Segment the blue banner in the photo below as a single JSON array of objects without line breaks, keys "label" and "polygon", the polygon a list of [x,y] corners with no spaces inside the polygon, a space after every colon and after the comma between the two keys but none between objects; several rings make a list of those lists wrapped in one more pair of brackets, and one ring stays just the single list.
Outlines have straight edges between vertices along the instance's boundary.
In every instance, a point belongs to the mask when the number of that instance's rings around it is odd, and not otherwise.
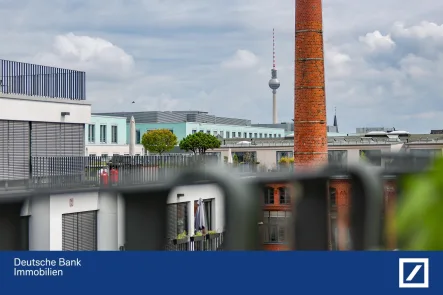
[{"label": "blue banner", "polygon": [[120,294],[124,295],[141,294],[223,294],[229,295],[236,294],[300,294],[372,294],[443,294],[443,252],[405,252],[401,251],[381,252],[230,252],[64,252],[34,252],[0,252],[0,294],[55,294],[59,295],[76,294]]}]

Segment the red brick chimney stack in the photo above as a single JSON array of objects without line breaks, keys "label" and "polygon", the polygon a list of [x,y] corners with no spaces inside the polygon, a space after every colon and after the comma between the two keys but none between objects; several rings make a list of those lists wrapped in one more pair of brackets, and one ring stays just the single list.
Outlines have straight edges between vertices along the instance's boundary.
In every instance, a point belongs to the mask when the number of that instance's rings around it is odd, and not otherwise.
[{"label": "red brick chimney stack", "polygon": [[326,112],[323,40],[322,19],[322,0],[296,0],[295,31],[295,86],[294,135],[294,163],[296,167],[314,166],[327,163],[328,159],[327,152],[327,135]]}]

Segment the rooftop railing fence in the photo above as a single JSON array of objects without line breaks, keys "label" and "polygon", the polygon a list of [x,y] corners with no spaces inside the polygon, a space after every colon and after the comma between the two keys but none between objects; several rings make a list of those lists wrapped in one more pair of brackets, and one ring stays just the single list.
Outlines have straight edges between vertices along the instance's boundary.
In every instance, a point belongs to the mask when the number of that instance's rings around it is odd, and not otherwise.
[{"label": "rooftop railing fence", "polygon": [[[288,185],[291,189],[294,201],[289,205],[292,210],[287,242],[289,248],[299,250],[330,250],[330,237],[331,233],[329,215],[331,208],[331,201],[327,194],[329,182],[337,177],[346,178],[350,185],[349,227],[352,250],[386,249],[382,222],[386,222],[384,203],[384,186],[386,177],[398,184],[397,193],[401,192],[400,179],[405,175],[422,172],[426,165],[411,166],[408,161],[410,155],[388,155],[398,163],[383,170],[372,168],[366,165],[350,165],[345,168],[330,165],[318,170],[308,170],[279,173],[258,174],[253,177],[241,178],[218,167],[203,166],[204,159],[192,157],[178,157],[168,162],[160,157],[130,157],[113,158],[111,162],[96,158],[84,159],[74,163],[63,162],[64,165],[70,165],[80,169],[83,160],[88,164],[84,167],[88,172],[77,177],[83,181],[71,183],[66,186],[44,186],[37,190],[4,194],[0,199],[0,210],[12,202],[20,203],[37,195],[47,193],[99,191],[122,196],[125,203],[126,243],[122,248],[127,251],[136,250],[170,250],[174,251],[205,250],[261,250],[263,244],[260,236],[259,227],[263,214],[263,206],[262,193],[269,184],[282,183]],[[224,211],[225,227],[220,235],[201,238],[191,237],[185,241],[175,240],[164,242],[167,230],[167,200],[173,189],[179,186],[212,184],[218,186],[224,195]],[[98,169],[116,167],[120,170],[119,177],[123,177],[128,170],[131,175],[135,168],[140,175],[148,175],[163,168],[172,167],[184,168],[187,164],[189,169],[177,169],[165,175],[164,182],[157,178],[149,184],[145,176],[124,181],[115,186],[97,186]],[[34,158],[34,164],[45,168],[53,174],[60,173],[60,177],[65,176],[59,165],[51,164],[56,159],[39,161]],[[86,188],[80,184],[91,180],[94,184]],[[397,247],[402,247],[400,240]],[[143,169],[149,169],[145,174]],[[401,194],[397,194],[400,201]]]},{"label": "rooftop railing fence", "polygon": [[86,76],[85,72],[74,70],[52,67],[20,62],[5,60],[0,59],[0,93],[24,95],[75,100],[86,100]]}]

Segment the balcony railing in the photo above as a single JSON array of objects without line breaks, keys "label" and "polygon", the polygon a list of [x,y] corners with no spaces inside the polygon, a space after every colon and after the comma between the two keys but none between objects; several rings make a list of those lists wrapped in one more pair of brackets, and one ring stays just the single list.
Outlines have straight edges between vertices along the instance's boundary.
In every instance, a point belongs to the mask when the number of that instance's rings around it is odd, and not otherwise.
[{"label": "balcony railing", "polygon": [[0,93],[23,95],[76,100],[86,100],[86,76],[85,72],[67,69],[39,65],[0,59]]},{"label": "balcony railing", "polygon": [[167,241],[165,249],[167,251],[223,251],[223,239],[224,233],[212,233],[214,234],[209,234],[198,236],[187,237],[183,239],[172,239]]}]

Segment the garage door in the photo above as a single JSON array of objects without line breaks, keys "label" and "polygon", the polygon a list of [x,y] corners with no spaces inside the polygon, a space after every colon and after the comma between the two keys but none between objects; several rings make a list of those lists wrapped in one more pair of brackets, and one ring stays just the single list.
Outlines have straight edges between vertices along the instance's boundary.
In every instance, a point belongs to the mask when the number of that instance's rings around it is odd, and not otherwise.
[{"label": "garage door", "polygon": [[88,212],[83,212],[64,214],[62,216],[62,251],[97,251],[97,211],[86,211]]}]

